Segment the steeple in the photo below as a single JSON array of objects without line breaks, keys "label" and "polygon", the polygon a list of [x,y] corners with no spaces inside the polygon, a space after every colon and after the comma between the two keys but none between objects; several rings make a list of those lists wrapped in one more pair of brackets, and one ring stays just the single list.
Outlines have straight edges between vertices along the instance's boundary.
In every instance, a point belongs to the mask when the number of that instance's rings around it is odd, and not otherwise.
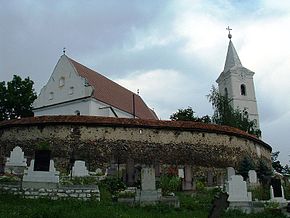
[{"label": "steeple", "polygon": [[248,114],[250,120],[254,120],[259,128],[259,117],[257,108],[257,104],[255,94],[254,82],[253,78],[254,72],[244,67],[241,62],[238,55],[236,50],[231,40],[232,36],[230,32],[231,29],[228,26],[229,35],[228,33],[229,42],[224,69],[221,73],[216,81],[218,84],[219,92],[222,96],[227,95],[231,100],[232,98],[231,105],[236,109],[240,109],[241,111],[246,110]]},{"label": "steeple", "polygon": [[230,38],[229,44],[228,47],[228,49],[225,63],[224,70],[222,71],[226,72],[230,70],[231,68],[236,67],[242,67],[242,65],[238,55],[232,42]]}]

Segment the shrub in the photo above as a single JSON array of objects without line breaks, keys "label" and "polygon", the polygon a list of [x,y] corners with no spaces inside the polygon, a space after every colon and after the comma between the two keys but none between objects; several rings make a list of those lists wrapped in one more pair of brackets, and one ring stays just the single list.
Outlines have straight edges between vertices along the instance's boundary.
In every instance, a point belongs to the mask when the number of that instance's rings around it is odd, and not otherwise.
[{"label": "shrub", "polygon": [[180,187],[181,183],[181,179],[177,176],[172,176],[162,175],[160,179],[160,186],[162,190],[163,195],[167,195],[172,192],[178,191],[178,190]]},{"label": "shrub", "polygon": [[267,185],[261,185],[259,186],[258,186],[249,190],[250,191],[252,192],[253,199],[264,200],[269,200],[270,198],[270,187]]},{"label": "shrub", "polygon": [[106,185],[107,189],[112,195],[113,196],[117,196],[117,194],[121,191],[125,190],[126,189],[126,185],[124,183],[120,178],[116,177],[108,177],[104,180],[103,181],[105,185]]}]

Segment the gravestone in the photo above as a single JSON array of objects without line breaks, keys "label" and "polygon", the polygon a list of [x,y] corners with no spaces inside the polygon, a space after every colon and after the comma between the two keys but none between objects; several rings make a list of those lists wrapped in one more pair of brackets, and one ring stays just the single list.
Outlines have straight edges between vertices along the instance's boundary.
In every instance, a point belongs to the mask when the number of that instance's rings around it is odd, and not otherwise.
[{"label": "gravestone", "polygon": [[184,169],[178,169],[178,177],[184,179]]},{"label": "gravestone", "polygon": [[161,196],[160,191],[159,193],[156,189],[155,169],[152,167],[150,167],[146,166],[141,169],[141,190],[139,196],[140,196],[139,200],[141,204],[153,204],[159,200]]},{"label": "gravestone", "polygon": [[235,169],[232,167],[227,167],[227,180],[229,181],[234,174],[235,176]]},{"label": "gravestone", "polygon": [[271,180],[270,193],[271,199],[272,201],[281,202],[281,203],[286,202],[286,199],[285,199],[283,186],[281,184],[281,180],[278,178],[272,178]]},{"label": "gravestone", "polygon": [[257,176],[257,174],[255,170],[249,170],[248,175],[249,179],[249,183],[254,184],[258,183]]},{"label": "gravestone", "polygon": [[52,151],[46,150],[39,150],[35,151],[35,156],[34,167],[34,171],[49,171],[50,162],[51,152]]},{"label": "gravestone", "polygon": [[19,174],[23,174],[24,169],[27,167],[26,158],[24,158],[24,153],[20,147],[18,146],[17,146],[10,152],[10,156],[11,157],[7,158],[7,162],[5,164],[5,172],[10,173]]},{"label": "gravestone", "polygon": [[183,183],[182,190],[187,191],[189,191],[193,190],[194,186],[193,188],[193,182],[192,167],[189,165],[185,165],[184,168],[184,178]]},{"label": "gravestone", "polygon": [[229,181],[227,183],[227,192],[229,195],[229,196],[228,200],[231,202],[236,202],[251,201],[251,192],[247,192],[247,186],[245,181],[243,181],[243,177],[240,175],[233,175]]},{"label": "gravestone", "polygon": [[83,161],[77,160],[77,162],[76,160],[72,169],[72,176],[75,177],[84,177],[89,176],[89,173],[85,165],[85,161]]},{"label": "gravestone", "polygon": [[37,163],[33,158],[28,169],[29,170],[25,170],[24,173],[22,185],[23,188],[57,188],[59,181],[59,172],[55,169],[53,160],[48,159],[49,156],[50,158],[50,152],[35,152],[35,159],[37,159]]}]

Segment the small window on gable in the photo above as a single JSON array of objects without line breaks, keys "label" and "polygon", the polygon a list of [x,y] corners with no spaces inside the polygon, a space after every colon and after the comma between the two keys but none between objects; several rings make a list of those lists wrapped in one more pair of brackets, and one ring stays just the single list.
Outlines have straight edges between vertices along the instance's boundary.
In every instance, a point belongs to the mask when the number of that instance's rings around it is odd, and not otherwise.
[{"label": "small window on gable", "polygon": [[71,96],[74,92],[74,87],[72,87],[74,86],[70,87],[69,92],[69,93]]},{"label": "small window on gable", "polygon": [[62,76],[59,80],[59,87],[63,87],[65,84],[65,78],[63,77]]},{"label": "small window on gable", "polygon": [[241,88],[241,95],[246,96],[246,87],[243,83],[240,88]]},{"label": "small window on gable", "polygon": [[49,94],[49,100],[52,100],[54,98],[54,94],[55,93],[51,92]]},{"label": "small window on gable", "polygon": [[77,110],[75,111],[75,115],[80,116],[80,112],[81,111]]},{"label": "small window on gable", "polygon": [[226,88],[224,90],[226,98],[228,95],[228,89]]}]

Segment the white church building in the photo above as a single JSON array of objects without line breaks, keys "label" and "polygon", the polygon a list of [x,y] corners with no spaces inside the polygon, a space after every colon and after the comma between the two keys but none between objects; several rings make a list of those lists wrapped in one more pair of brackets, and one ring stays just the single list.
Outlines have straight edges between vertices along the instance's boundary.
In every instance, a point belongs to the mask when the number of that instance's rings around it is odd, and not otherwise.
[{"label": "white church building", "polygon": [[34,116],[53,115],[78,115],[101,116],[110,117],[129,118],[152,119],[158,119],[154,111],[149,108],[138,94],[132,92],[100,74],[86,67],[63,54],[60,58],[51,75],[48,82],[41,90],[39,95],[33,104],[33,108]]},{"label": "white church building", "polygon": [[[219,93],[224,96],[227,95],[229,99],[232,99],[231,103],[234,109],[239,108],[241,111],[246,110],[248,114],[249,120],[256,122],[257,128],[259,128],[259,118],[256,99],[255,95],[255,91],[253,78],[254,72],[244,67],[241,62],[233,44],[231,40],[232,36],[229,31],[228,38],[230,39],[229,42],[224,69],[216,81],[218,84],[219,89]],[[228,26],[227,30],[231,30]]]}]

